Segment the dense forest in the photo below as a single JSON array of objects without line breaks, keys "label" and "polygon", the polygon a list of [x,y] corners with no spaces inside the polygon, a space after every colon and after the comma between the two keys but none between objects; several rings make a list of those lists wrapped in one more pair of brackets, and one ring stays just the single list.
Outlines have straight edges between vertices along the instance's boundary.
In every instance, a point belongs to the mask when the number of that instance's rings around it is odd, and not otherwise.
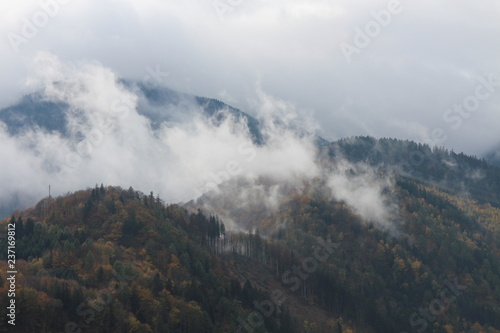
[{"label": "dense forest", "polygon": [[[225,226],[216,216],[205,216],[201,212],[191,213],[176,205],[164,205],[158,197],[120,188],[97,187],[55,199],[46,198],[34,208],[15,215],[2,222],[2,232],[6,234],[7,223],[16,224],[17,285],[16,298],[18,312],[16,326],[7,328],[6,322],[2,321],[0,331],[8,332],[236,332],[240,325],[239,318],[246,318],[253,312],[254,302],[266,301],[270,296],[233,272],[230,260],[225,255]],[[295,332],[296,322],[292,319],[285,306],[278,305],[271,316],[262,317],[263,323],[254,331]],[[5,273],[8,269],[4,252],[2,262],[0,293],[2,305],[7,305],[7,286]],[[8,246],[4,237],[1,241],[3,249]]]},{"label": "dense forest", "polygon": [[[228,232],[219,217],[205,215],[200,211],[189,211],[179,205],[166,205],[157,197],[119,188],[99,186],[54,199],[46,198],[33,208],[16,214],[2,223],[3,234],[8,223],[16,223],[17,282],[18,321],[14,331],[23,332],[232,332],[238,331],[273,332],[398,332],[405,331],[452,332],[500,332],[500,294],[499,209],[428,187],[412,179],[399,177],[396,184],[404,214],[400,234],[392,235],[363,221],[341,202],[327,201],[313,193],[292,193],[277,214],[272,217],[275,221],[287,221],[286,225],[271,232],[265,228],[273,224],[273,220],[259,221],[264,235]],[[2,304],[6,304],[7,285],[2,281],[1,290]],[[448,303],[439,300],[446,289]],[[2,261],[2,275],[7,271],[6,262]],[[314,315],[307,312],[307,308],[317,310]],[[8,328],[3,321],[3,332]]]}]

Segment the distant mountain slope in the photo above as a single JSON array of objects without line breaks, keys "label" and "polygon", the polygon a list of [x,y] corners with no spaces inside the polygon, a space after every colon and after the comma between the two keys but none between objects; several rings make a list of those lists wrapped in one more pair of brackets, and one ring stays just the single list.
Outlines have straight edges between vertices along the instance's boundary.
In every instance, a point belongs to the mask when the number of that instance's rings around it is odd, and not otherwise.
[{"label": "distant mountain slope", "polygon": [[0,121],[5,123],[10,134],[15,135],[22,131],[34,126],[38,126],[51,132],[56,131],[66,134],[66,117],[64,111],[68,106],[67,104],[48,101],[44,100],[40,94],[36,93],[24,96],[17,104],[4,108],[0,110]]},{"label": "distant mountain slope", "polygon": [[[259,128],[259,123],[255,118],[216,99],[194,96],[177,92],[163,87],[148,87],[143,84],[130,81],[120,80],[123,85],[139,96],[138,112],[149,119],[153,128],[158,127],[163,121],[179,121],[182,112],[188,115],[199,109],[203,115],[215,123],[219,123],[229,115],[233,116],[236,121],[245,121],[256,143],[263,143],[263,138]],[[10,134],[15,135],[36,125],[48,131],[57,131],[65,135],[67,131],[66,114],[68,110],[68,104],[46,100],[39,92],[25,96],[16,104],[0,110],[0,121],[5,123]]]},{"label": "distant mountain slope", "polygon": [[427,145],[419,144],[412,141],[392,139],[376,139],[372,137],[352,137],[333,142],[323,148],[322,154],[328,156],[333,159],[344,158],[353,163],[363,162],[388,174],[398,174],[414,178],[432,185],[441,187],[463,195],[469,195],[477,200],[490,203],[500,208],[500,167],[488,164],[486,160],[447,150],[443,148],[432,148]]},{"label": "distant mountain slope", "polygon": [[497,166],[500,167],[500,147],[497,147],[499,148],[493,150],[487,154],[486,154],[485,158],[489,163]]}]

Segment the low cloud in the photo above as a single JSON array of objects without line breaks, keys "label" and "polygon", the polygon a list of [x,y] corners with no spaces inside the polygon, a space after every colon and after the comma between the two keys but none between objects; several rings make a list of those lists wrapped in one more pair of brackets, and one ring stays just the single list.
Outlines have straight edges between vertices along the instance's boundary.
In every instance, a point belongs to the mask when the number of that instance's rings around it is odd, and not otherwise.
[{"label": "low cloud", "polygon": [[331,191],[332,196],[337,200],[345,202],[351,209],[362,217],[365,221],[374,223],[384,228],[392,229],[398,212],[398,207],[392,194],[393,184],[390,178],[384,176],[376,173],[374,169],[362,163],[352,164],[344,160],[338,160],[335,164],[333,169],[327,176],[327,185]]},{"label": "low cloud", "polygon": [[[251,180],[262,176],[281,180],[300,175],[312,176],[316,171],[314,160],[314,146],[310,140],[296,137],[279,126],[265,128],[266,145],[255,145],[244,120],[228,116],[217,126],[203,117],[200,107],[194,104],[187,106],[192,117],[180,122],[164,121],[154,129],[149,119],[137,111],[139,98],[133,90],[125,87],[110,69],[91,63],[62,63],[52,54],[40,53],[34,63],[35,74],[30,81],[31,88],[42,91],[44,99],[69,104],[66,116],[68,134],[64,136],[57,132],[50,133],[40,128],[33,128],[14,136],[9,135],[4,125],[0,129],[2,143],[0,154],[2,160],[10,162],[2,166],[1,181],[5,185],[0,198],[4,203],[17,192],[23,205],[32,204],[47,193],[48,185],[52,185],[54,194],[60,194],[100,183],[133,187],[145,191],[152,190],[168,202],[187,201],[203,194],[207,185],[215,184],[210,190],[229,178],[240,174]],[[173,114],[183,112],[185,105],[179,110],[173,110]]]},{"label": "low cloud", "polygon": [[[32,89],[40,91],[45,100],[65,103],[68,107],[66,113],[66,134],[35,127],[11,136],[4,125],[0,127],[0,157],[7,162],[1,167],[0,180],[4,185],[0,197],[0,202],[9,203],[14,197],[23,206],[31,205],[46,195],[48,186],[52,186],[54,196],[102,183],[126,187],[130,186],[147,193],[151,190],[167,202],[187,202],[202,197],[201,205],[223,215],[228,212],[227,217],[234,220],[233,228],[253,228],[248,212],[267,217],[279,208],[285,197],[311,180],[325,177],[335,200],[342,200],[365,219],[386,226],[390,223],[392,212],[384,192],[389,186],[389,182],[366,166],[349,164],[342,160],[334,162],[325,175],[325,163],[319,163],[313,130],[317,128],[306,112],[302,113],[293,104],[268,95],[257,85],[257,99],[253,102],[258,114],[264,143],[255,143],[244,118],[236,117],[229,112],[218,122],[211,121],[204,116],[200,105],[182,94],[175,97],[186,100],[179,103],[151,106],[145,113],[154,114],[159,123],[154,123],[138,109],[138,104],[147,105],[137,86],[123,83],[111,70],[95,63],[64,63],[51,53],[40,53],[33,63],[34,75],[29,82]],[[239,221],[233,218],[241,212]]]}]

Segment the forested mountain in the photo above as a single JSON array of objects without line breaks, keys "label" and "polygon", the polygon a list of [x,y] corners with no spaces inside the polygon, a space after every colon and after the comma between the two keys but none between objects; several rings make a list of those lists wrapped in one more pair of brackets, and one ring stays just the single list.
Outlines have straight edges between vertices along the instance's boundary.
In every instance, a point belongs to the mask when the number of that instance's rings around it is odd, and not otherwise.
[{"label": "forested mountain", "polygon": [[[256,332],[300,332],[309,318],[297,311],[305,307],[298,299],[292,302],[296,316],[292,317],[284,302],[285,296],[271,294],[269,288],[255,287],[256,283],[265,284],[267,279],[275,279],[272,269],[254,260],[255,244],[267,243],[258,236],[227,233],[223,223],[215,216],[206,216],[201,211],[190,213],[178,205],[164,205],[159,198],[134,191],[96,185],[95,188],[54,199],[46,198],[33,208],[22,212],[2,222],[2,233],[6,234],[7,224],[16,225],[16,266],[19,273],[16,278],[16,299],[18,312],[15,328],[2,321],[0,331],[9,332],[57,332],[62,331],[81,332],[236,332],[254,311],[254,304],[265,306],[269,314],[257,317],[253,324]],[[7,268],[5,252],[2,256],[1,303],[6,306],[8,285],[5,281]],[[334,322],[317,308],[314,317],[325,324],[310,324],[323,327]],[[287,251],[277,244],[271,248],[281,252],[269,258],[281,265],[281,258]],[[258,276],[246,277],[256,270],[263,272]],[[0,239],[2,247],[6,248],[6,239]],[[314,312],[314,306],[303,313]],[[293,294],[285,297],[295,299]]]},{"label": "forested mountain", "polygon": [[436,147],[433,148],[424,144],[419,144],[412,141],[386,138],[378,139],[371,137],[351,137],[334,142],[324,147],[323,153],[333,159],[344,158],[353,163],[363,162],[384,172],[399,174],[435,185],[457,192],[470,195],[476,199],[500,207],[500,167],[489,164],[486,160]]},{"label": "forested mountain", "polygon": [[[325,198],[316,186],[291,192],[272,216],[254,222],[260,229],[251,233],[228,232],[218,217],[177,205],[166,205],[157,197],[119,188],[100,186],[58,198],[46,198],[33,208],[16,214],[2,223],[2,234],[6,233],[7,223],[16,224],[17,280],[16,300],[19,311],[16,327],[18,332],[78,331],[87,332],[222,332],[252,331],[261,332],[500,332],[500,266],[500,209],[432,187],[411,178],[396,176],[394,188],[401,211],[396,233],[383,230],[361,218],[343,202]],[[0,294],[5,305],[8,285],[3,283]],[[6,258],[2,258],[1,280],[5,282]]]},{"label": "forested mountain", "polygon": [[[200,213],[190,215],[179,206],[165,206],[152,196],[145,196],[132,190],[126,191],[112,188],[97,187],[91,190],[79,192],[67,197],[42,201],[34,208],[8,221],[16,225],[17,245],[17,268],[22,273],[17,276],[17,298],[19,313],[16,328],[18,332],[45,332],[64,331],[66,325],[74,325],[84,331],[121,332],[210,332],[224,329],[234,332],[238,313],[243,311],[241,301],[250,302],[250,297],[264,297],[247,284],[245,288],[236,280],[224,277],[226,269],[221,261],[214,255],[224,231],[223,225],[216,217],[206,217]],[[6,299],[6,292],[2,292],[2,304]],[[7,291],[4,283],[2,291]]]}]

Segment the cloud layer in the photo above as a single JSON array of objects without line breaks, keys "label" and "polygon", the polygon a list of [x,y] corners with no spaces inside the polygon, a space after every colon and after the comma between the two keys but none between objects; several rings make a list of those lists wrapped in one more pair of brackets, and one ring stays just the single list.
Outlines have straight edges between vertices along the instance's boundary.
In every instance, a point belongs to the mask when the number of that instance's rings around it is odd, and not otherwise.
[{"label": "cloud layer", "polygon": [[[159,69],[162,83],[175,89],[220,99],[256,115],[255,102],[260,97],[254,88],[257,81],[264,91],[314,114],[324,137],[331,139],[353,135],[368,135],[414,139],[419,141],[432,140],[434,129],[443,129],[447,139],[438,143],[459,151],[480,155],[500,142],[497,126],[499,119],[500,94],[497,90],[486,100],[456,129],[442,117],[445,112],[474,93],[479,79],[500,71],[500,44],[495,43],[500,27],[500,5],[495,0],[486,0],[478,4],[467,1],[400,1],[401,12],[391,16],[390,23],[377,28],[375,16],[388,10],[393,2],[377,0],[366,2],[315,0],[257,0],[253,1],[195,0],[181,2],[172,0],[120,1],[42,0],[38,2],[3,2],[0,6],[0,48],[1,58],[0,105],[8,105],[26,91],[25,81],[32,73],[31,62],[39,50],[51,51],[65,61],[98,61],[121,77],[141,80],[151,74],[151,70]],[[369,45],[360,49],[348,64],[340,47],[342,43],[354,44],[359,30],[366,33],[370,27]]]},{"label": "cloud layer", "polygon": [[[243,118],[236,118],[229,113],[223,121],[216,123],[207,119],[200,106],[187,98],[178,107],[157,105],[153,112],[165,121],[153,126],[152,120],[139,112],[138,104],[145,105],[144,96],[133,86],[122,83],[113,71],[94,62],[61,62],[54,54],[43,52],[38,54],[32,66],[33,70],[29,83],[32,89],[39,91],[45,100],[69,105],[66,111],[67,130],[64,135],[36,127],[11,135],[4,124],[0,127],[0,157],[5,163],[0,174],[0,181],[3,185],[0,195],[0,203],[9,203],[14,197],[20,206],[30,206],[47,194],[47,187],[51,185],[53,196],[101,183],[126,187],[130,186],[147,193],[151,190],[167,202],[185,202],[203,197],[201,204],[226,218],[240,214],[240,219],[228,224],[233,228],[253,228],[252,221],[259,215],[268,216],[278,209],[286,197],[302,188],[309,183],[326,182],[334,199],[343,201],[366,220],[375,222],[385,227],[390,225],[394,210],[390,208],[389,198],[382,192],[392,184],[377,177],[373,170],[361,165],[351,165],[341,159],[332,164],[324,160],[320,162],[311,132],[317,125],[305,114],[301,114],[292,103],[271,96],[258,87],[254,106],[258,113],[264,144],[255,143]],[[252,220],[241,218],[250,215]]]},{"label": "cloud layer", "polygon": [[99,183],[134,187],[146,192],[152,190],[168,202],[188,201],[212,190],[217,190],[218,185],[236,176],[244,175],[246,179],[269,177],[278,181],[299,177],[313,177],[317,172],[314,146],[310,138],[296,135],[286,129],[280,114],[273,113],[276,100],[260,91],[262,114],[263,133],[267,141],[265,146],[255,145],[244,121],[229,117],[220,124],[215,125],[203,117],[199,105],[184,105],[178,110],[162,110],[176,114],[188,112],[190,116],[180,121],[165,121],[155,128],[149,119],[139,113],[137,107],[140,98],[132,89],[125,87],[111,70],[93,63],[61,63],[57,57],[49,53],[39,53],[33,66],[35,75],[30,79],[31,88],[41,90],[45,99],[55,102],[63,102],[69,105],[67,113],[67,135],[63,136],[56,132],[51,133],[39,128],[34,128],[15,136],[10,136],[4,125],[0,129],[2,144],[0,150],[1,159],[9,162],[4,165],[0,174],[0,181],[3,185],[0,199],[3,203],[18,194],[23,204],[32,204],[46,194],[48,185],[52,185],[53,194],[57,195]]}]

